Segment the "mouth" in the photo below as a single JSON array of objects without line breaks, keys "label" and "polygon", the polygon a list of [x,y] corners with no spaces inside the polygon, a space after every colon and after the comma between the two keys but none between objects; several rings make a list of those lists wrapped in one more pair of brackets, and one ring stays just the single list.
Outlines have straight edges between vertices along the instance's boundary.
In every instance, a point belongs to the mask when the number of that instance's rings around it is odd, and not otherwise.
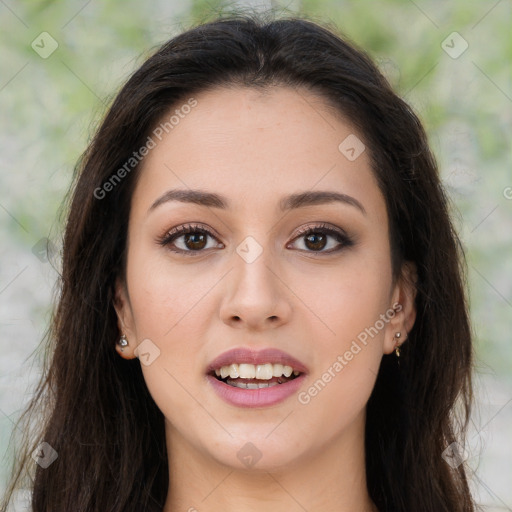
[{"label": "mouth", "polygon": [[278,363],[251,364],[247,363],[232,363],[210,371],[209,375],[230,386],[243,389],[258,389],[267,388],[287,383],[300,376],[303,372],[295,369],[291,366]]},{"label": "mouth", "polygon": [[268,348],[257,351],[241,347],[225,352],[212,361],[206,369],[206,376],[214,392],[223,400],[231,405],[239,407],[265,407],[274,406],[290,398],[304,383],[308,370],[305,365],[291,355],[276,349]]}]

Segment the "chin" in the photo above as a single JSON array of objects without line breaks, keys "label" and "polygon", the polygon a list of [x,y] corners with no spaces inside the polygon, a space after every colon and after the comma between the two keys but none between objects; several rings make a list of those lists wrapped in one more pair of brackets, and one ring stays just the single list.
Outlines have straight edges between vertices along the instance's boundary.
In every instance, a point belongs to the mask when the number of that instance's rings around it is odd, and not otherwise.
[{"label": "chin", "polygon": [[212,458],[221,464],[238,471],[249,472],[271,472],[283,470],[297,464],[301,455],[295,448],[300,442],[292,442],[291,436],[276,436],[271,440],[267,435],[272,431],[266,428],[259,431],[259,429],[251,430],[251,436],[233,436],[228,443],[218,443],[219,450],[212,451],[212,438],[208,440],[209,444],[206,448],[210,451]]}]

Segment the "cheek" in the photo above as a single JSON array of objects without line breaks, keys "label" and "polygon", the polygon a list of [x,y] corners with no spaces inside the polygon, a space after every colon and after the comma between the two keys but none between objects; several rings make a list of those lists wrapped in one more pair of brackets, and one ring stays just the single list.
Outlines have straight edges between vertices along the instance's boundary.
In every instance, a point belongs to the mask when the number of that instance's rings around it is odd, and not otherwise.
[{"label": "cheek", "polygon": [[128,265],[128,276],[129,290],[134,317],[135,327],[138,338],[148,337],[167,345],[187,341],[187,346],[202,338],[197,335],[200,328],[207,318],[211,318],[211,311],[205,311],[209,303],[206,299],[219,280],[219,276],[214,272],[206,270],[202,271],[195,265],[178,264],[159,251],[147,252],[134,250]]},{"label": "cheek", "polygon": [[314,327],[313,337],[316,341],[314,349],[315,370],[301,403],[318,412],[324,408],[336,415],[343,421],[363,408],[373,388],[383,353],[382,347],[387,324],[382,318],[389,320],[389,295],[391,283],[391,271],[388,258],[361,252],[344,259],[344,263],[327,272],[318,272],[314,280],[315,288],[303,284],[297,291],[315,316],[311,316]]},{"label": "cheek", "polygon": [[185,269],[171,264],[163,258],[157,259],[144,258],[142,253],[133,255],[131,271],[131,285],[130,294],[137,338],[139,342],[144,339],[150,339],[157,348],[158,355],[150,365],[140,364],[149,393],[166,419],[172,419],[172,424],[184,431],[190,428],[190,418],[195,417],[199,426],[208,421],[204,411],[191,397],[197,394],[198,378],[198,355],[205,340],[209,334],[206,329],[208,319],[212,318],[213,312],[208,310],[208,293],[218,280],[206,271],[203,278],[193,275],[192,266]]},{"label": "cheek", "polygon": [[[385,313],[390,306],[389,299],[392,279],[389,257],[372,254],[368,251],[359,250],[348,255],[330,268],[317,268],[310,271],[310,276],[303,273],[295,277],[293,289],[310,311],[308,316],[319,335],[317,339],[326,340],[321,344],[329,350],[342,350],[361,333],[364,333],[379,320],[381,314]],[[364,334],[360,338],[364,339]]]},{"label": "cheek", "polygon": [[318,435],[324,440],[335,435],[352,423],[362,412],[373,390],[382,357],[382,347],[385,330],[381,317],[388,309],[387,299],[389,290],[386,286],[387,279],[367,267],[367,271],[340,273],[336,279],[331,278],[327,287],[328,292],[310,308],[319,312],[322,321],[315,330],[315,369],[298,398],[303,428],[307,431],[318,431]]},{"label": "cheek", "polygon": [[197,356],[204,342],[211,335],[207,328],[214,314],[209,295],[220,279],[215,272],[206,270],[199,272],[196,265],[178,265],[160,251],[139,249],[134,247],[130,253],[128,262],[127,277],[137,343],[147,339],[155,345],[154,350],[158,355],[150,365],[140,364],[149,390],[160,409],[165,413],[171,414],[173,410],[186,411],[190,406],[190,395],[186,392],[197,386],[198,371]]}]

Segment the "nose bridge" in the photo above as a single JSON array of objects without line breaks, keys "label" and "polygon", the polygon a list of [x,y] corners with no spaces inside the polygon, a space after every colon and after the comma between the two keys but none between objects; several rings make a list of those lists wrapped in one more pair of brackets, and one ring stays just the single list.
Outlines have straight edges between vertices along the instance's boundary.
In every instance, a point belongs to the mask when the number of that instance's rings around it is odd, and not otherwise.
[{"label": "nose bridge", "polygon": [[249,234],[236,248],[234,258],[234,262],[235,268],[233,274],[233,279],[235,282],[235,291],[240,293],[239,301],[243,302],[247,302],[252,298],[253,301],[259,300],[267,303],[276,296],[275,283],[271,282],[272,273],[269,269],[272,265],[272,252],[270,249],[268,239],[262,240],[262,235],[257,236],[261,243],[253,236]]},{"label": "nose bridge", "polygon": [[262,326],[268,322],[274,323],[287,320],[291,311],[286,292],[286,288],[277,276],[279,266],[273,251],[271,250],[269,237],[263,234],[259,234],[254,236],[250,235],[243,239],[236,248],[233,254],[233,271],[229,274],[228,289],[221,310],[221,316],[225,322],[242,322],[253,327]]}]

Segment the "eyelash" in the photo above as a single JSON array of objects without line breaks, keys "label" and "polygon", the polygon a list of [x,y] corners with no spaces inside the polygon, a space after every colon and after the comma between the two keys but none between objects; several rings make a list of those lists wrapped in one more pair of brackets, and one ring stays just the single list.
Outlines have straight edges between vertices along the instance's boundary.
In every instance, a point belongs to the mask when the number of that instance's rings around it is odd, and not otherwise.
[{"label": "eyelash", "polygon": [[[161,237],[157,241],[159,245],[169,248],[172,252],[189,256],[194,256],[206,251],[204,249],[195,251],[191,250],[174,249],[170,247],[170,244],[182,236],[187,234],[196,233],[207,235],[216,238],[212,232],[202,226],[194,224],[186,224],[178,227],[166,233]],[[292,241],[305,237],[310,234],[316,233],[320,233],[332,236],[340,245],[340,247],[326,251],[304,251],[316,254],[329,254],[338,252],[344,248],[354,245],[354,241],[344,231],[330,227],[327,224],[323,223],[316,226],[311,226],[301,229],[296,235]]]}]

